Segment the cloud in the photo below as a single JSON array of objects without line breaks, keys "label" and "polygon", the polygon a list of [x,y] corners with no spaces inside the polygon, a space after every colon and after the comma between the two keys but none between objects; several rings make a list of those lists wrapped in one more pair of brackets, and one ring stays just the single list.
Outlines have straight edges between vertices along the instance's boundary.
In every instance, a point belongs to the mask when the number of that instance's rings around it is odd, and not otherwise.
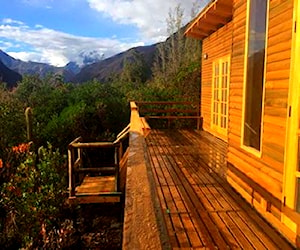
[{"label": "cloud", "polygon": [[[123,24],[129,24],[134,25],[139,28],[141,35],[144,40],[152,40],[152,42],[162,41],[164,39],[168,36],[167,31],[166,19],[170,10],[172,11],[179,3],[184,11],[184,17],[183,24],[187,23],[191,18],[190,14],[195,0],[187,0],[183,1],[175,0],[127,0],[87,0],[91,8],[109,17],[114,21]],[[203,0],[202,1],[198,1],[202,7],[209,1]]]},{"label": "cloud", "polygon": [[[138,42],[122,42],[116,39],[100,38],[77,36],[44,27],[40,25],[36,25],[35,27],[29,27],[15,21],[13,22],[4,22],[0,23],[0,38],[5,39],[6,45],[17,44],[21,44],[26,52],[14,52],[12,47],[6,52],[18,59],[29,61],[35,61],[47,63],[57,66],[63,66],[70,61],[75,61],[82,64],[82,59],[80,56],[81,52],[95,51],[108,57],[135,46],[141,46],[145,44]],[[3,39],[1,43],[5,45]],[[21,49],[16,50],[21,51]]]},{"label": "cloud", "polygon": [[20,21],[11,19],[12,18],[4,18],[3,20],[2,18],[2,23],[5,24],[13,24],[20,25],[24,25],[24,23]]}]

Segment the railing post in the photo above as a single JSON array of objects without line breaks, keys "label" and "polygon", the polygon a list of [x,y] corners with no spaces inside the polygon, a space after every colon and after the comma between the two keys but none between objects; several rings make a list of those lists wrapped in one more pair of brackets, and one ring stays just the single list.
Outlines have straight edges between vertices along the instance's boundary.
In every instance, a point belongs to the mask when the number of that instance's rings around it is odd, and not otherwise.
[{"label": "railing post", "polygon": [[69,182],[69,197],[71,197],[75,196],[75,186],[73,172],[73,168],[74,152],[74,148],[70,145],[69,144],[68,153],[68,166]]},{"label": "railing post", "polygon": [[197,130],[200,130],[200,125],[201,121],[200,114],[200,107],[201,109],[200,105],[200,101],[198,105],[197,108],[198,106],[197,111],[197,117],[198,115],[197,120]]},{"label": "railing post", "polygon": [[121,143],[120,142],[115,145],[115,153],[114,153],[116,169],[115,178],[115,189],[118,193],[120,190],[119,179],[120,163],[119,153],[120,148],[119,148]]}]

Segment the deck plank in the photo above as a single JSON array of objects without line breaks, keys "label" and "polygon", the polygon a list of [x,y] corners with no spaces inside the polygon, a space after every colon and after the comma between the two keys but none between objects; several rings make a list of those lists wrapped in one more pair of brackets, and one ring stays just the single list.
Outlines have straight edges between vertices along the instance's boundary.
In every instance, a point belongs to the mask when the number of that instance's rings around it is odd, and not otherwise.
[{"label": "deck plank", "polygon": [[219,140],[215,143],[198,132],[185,130],[157,130],[153,129],[146,139],[148,154],[151,161],[151,166],[161,206],[173,249],[227,249],[231,248],[250,249],[292,249],[291,245],[261,217],[231,188],[224,177],[226,169],[226,145]]},{"label": "deck plank", "polygon": [[115,190],[115,177],[113,176],[99,176],[95,177],[85,176],[80,186],[76,187],[76,194],[85,193],[93,193],[110,192],[114,192]]}]

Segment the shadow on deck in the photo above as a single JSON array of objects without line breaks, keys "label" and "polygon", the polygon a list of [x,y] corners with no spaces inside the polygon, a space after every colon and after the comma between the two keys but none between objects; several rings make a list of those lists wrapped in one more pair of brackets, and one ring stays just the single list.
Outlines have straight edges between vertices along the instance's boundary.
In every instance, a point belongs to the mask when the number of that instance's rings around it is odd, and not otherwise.
[{"label": "shadow on deck", "polygon": [[197,248],[218,249],[229,249],[233,248],[248,249],[292,249],[291,245],[275,230],[245,201],[231,187],[226,181],[226,144],[203,131],[179,130],[152,130],[146,139],[146,150],[153,179],[155,192],[159,199],[160,209],[168,236],[169,244],[162,248],[183,249]]}]

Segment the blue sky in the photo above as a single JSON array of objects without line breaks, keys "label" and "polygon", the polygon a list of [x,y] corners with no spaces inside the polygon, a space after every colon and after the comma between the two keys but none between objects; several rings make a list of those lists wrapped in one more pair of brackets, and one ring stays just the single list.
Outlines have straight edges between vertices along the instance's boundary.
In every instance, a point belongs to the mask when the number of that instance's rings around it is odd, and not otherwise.
[{"label": "blue sky", "polygon": [[[167,36],[166,21],[169,11],[174,9],[179,3],[184,11],[184,22],[190,21],[191,17],[190,13],[195,0],[186,0],[182,1],[176,0],[0,0],[0,49],[14,57],[26,61],[35,61],[48,63],[58,66],[63,66],[70,61],[75,61],[81,64],[81,59],[80,54],[95,51],[100,55],[107,57],[136,46],[146,45],[165,40]],[[208,0],[197,0],[198,7],[205,5]]]}]

